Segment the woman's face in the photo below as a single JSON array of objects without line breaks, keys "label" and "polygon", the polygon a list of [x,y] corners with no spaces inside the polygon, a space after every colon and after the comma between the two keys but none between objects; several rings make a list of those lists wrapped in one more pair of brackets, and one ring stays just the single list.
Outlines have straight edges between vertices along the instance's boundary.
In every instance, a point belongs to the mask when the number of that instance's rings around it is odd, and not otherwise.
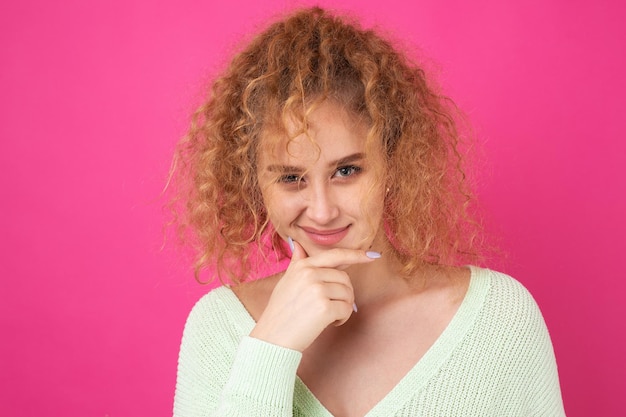
[{"label": "woman's face", "polygon": [[381,150],[374,149],[366,156],[365,140],[368,126],[357,120],[336,104],[326,101],[309,115],[309,136],[302,134],[296,137],[285,147],[283,143],[269,149],[261,143],[258,159],[258,179],[270,221],[283,239],[290,237],[302,245],[309,255],[334,247],[368,250],[380,230],[384,200],[383,182],[377,181],[382,165]]}]

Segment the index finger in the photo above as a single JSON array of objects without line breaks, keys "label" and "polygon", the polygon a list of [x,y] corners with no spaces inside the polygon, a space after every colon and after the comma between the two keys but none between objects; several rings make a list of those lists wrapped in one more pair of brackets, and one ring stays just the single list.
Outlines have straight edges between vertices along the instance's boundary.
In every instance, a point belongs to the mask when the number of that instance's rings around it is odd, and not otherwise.
[{"label": "index finger", "polygon": [[322,252],[308,258],[306,258],[306,262],[313,267],[324,268],[333,268],[342,269],[351,265],[370,262],[381,257],[381,254],[377,252],[342,248],[334,248]]}]

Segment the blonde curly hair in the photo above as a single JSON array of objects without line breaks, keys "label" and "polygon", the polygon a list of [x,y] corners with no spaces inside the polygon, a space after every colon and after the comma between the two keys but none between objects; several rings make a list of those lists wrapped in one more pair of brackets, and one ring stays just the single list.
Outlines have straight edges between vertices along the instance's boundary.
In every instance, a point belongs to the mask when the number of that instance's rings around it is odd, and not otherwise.
[{"label": "blonde curly hair", "polygon": [[223,283],[225,278],[236,283],[247,280],[251,270],[251,254],[258,250],[263,257],[275,252],[279,259],[289,255],[269,222],[257,180],[256,157],[262,132],[270,128],[285,131],[285,118],[295,116],[304,122],[311,108],[329,98],[369,124],[368,141],[377,140],[383,142],[387,191],[384,213],[385,229],[407,277],[425,264],[448,265],[477,260],[476,240],[480,227],[469,214],[468,206],[472,200],[463,167],[456,121],[458,113],[453,103],[438,93],[427,80],[424,71],[374,31],[361,28],[358,23],[316,7],[298,11],[268,27],[235,56],[224,72],[214,80],[207,99],[194,114],[190,130],[177,149],[174,174],[178,196],[178,224],[196,244],[196,278],[204,267],[212,266]]}]

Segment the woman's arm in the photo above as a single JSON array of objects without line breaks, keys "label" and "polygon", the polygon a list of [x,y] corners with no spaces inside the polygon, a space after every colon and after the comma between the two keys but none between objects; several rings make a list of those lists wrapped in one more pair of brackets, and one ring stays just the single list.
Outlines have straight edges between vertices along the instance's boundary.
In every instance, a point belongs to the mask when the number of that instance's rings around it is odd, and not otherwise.
[{"label": "woman's arm", "polygon": [[250,416],[277,417],[292,416],[294,382],[301,353],[242,335],[244,325],[237,322],[237,314],[230,309],[229,300],[221,298],[217,291],[207,295],[195,305],[186,323],[180,350],[174,409],[174,417],[225,416]]},{"label": "woman's arm", "polygon": [[375,261],[363,250],[333,249],[309,258],[303,248],[294,241],[294,255],[288,268],[274,289],[267,306],[255,326],[248,328],[250,322],[239,317],[236,312],[242,310],[239,301],[235,307],[227,297],[219,298],[225,289],[214,291],[198,302],[187,320],[180,351],[174,413],[175,417],[216,416],[292,416],[293,394],[297,369],[304,349],[310,345],[329,324],[340,325],[348,319],[353,311],[353,292],[349,277],[341,268],[353,264]]}]

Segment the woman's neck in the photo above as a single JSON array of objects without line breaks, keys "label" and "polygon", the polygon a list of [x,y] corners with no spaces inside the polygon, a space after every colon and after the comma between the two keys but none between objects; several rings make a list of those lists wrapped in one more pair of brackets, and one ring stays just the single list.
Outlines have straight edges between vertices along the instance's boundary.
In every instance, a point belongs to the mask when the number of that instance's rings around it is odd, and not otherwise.
[{"label": "woman's neck", "polygon": [[408,278],[401,273],[402,265],[395,253],[386,237],[377,238],[372,246],[372,250],[381,253],[381,258],[369,263],[354,265],[346,270],[350,277],[354,290],[357,307],[364,306],[371,303],[377,303],[385,299],[406,293],[409,289],[414,290],[424,286],[426,281],[426,274],[418,273],[415,276]]}]

